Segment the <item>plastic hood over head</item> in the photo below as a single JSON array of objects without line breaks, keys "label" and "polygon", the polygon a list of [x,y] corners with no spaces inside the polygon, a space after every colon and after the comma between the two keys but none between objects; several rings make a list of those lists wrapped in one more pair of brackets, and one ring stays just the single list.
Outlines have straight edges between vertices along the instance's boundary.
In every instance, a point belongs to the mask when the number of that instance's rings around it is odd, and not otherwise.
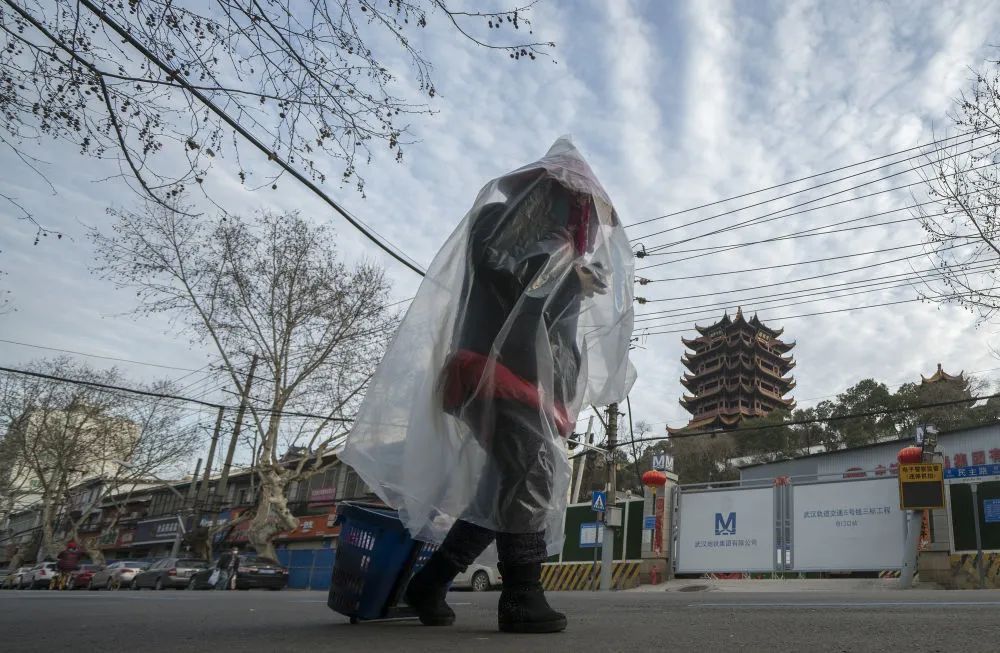
[{"label": "plastic hood over head", "polygon": [[624,400],[636,376],[627,356],[633,327],[634,258],[622,225],[604,188],[568,138],[559,138],[542,159],[489,182],[433,261],[369,387],[341,457],[388,504],[395,508],[415,539],[440,543],[457,518],[500,532],[545,532],[549,554],[558,552],[563,539],[562,522],[571,478],[565,438],[573,432],[581,407]]}]

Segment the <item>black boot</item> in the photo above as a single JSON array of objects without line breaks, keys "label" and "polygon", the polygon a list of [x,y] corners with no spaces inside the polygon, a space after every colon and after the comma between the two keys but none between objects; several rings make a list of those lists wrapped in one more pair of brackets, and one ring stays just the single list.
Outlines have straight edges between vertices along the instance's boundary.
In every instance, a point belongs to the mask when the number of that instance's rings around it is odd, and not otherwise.
[{"label": "black boot", "polygon": [[428,561],[410,581],[405,593],[405,602],[416,611],[422,624],[428,626],[451,626],[455,620],[455,612],[445,603],[449,584],[463,568],[448,558],[439,550],[434,552]]},{"label": "black boot", "polygon": [[507,562],[502,566],[503,587],[498,606],[498,625],[500,631],[516,633],[545,633],[560,632],[567,627],[566,616],[551,609],[546,600],[541,582],[541,563],[514,564]]}]

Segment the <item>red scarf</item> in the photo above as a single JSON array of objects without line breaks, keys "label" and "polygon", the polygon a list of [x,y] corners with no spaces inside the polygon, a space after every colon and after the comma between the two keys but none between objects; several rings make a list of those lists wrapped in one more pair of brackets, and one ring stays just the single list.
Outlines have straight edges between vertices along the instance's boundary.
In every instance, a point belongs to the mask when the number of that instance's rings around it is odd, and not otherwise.
[{"label": "red scarf", "polygon": [[[470,400],[481,400],[498,399],[513,400],[538,410],[544,410],[538,386],[523,379],[502,364],[481,354],[467,350],[459,350],[449,360],[445,368],[444,403],[446,410],[454,411]],[[560,435],[565,438],[572,433],[574,424],[569,419],[565,405],[555,402],[551,416]]]}]

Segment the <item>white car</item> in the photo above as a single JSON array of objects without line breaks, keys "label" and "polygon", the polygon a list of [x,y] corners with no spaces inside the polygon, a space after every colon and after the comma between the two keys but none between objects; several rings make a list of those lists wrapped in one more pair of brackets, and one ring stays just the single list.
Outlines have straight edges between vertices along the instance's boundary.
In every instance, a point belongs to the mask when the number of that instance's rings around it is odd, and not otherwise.
[{"label": "white car", "polygon": [[465,572],[460,573],[454,580],[452,584],[452,589],[470,589],[473,591],[486,591],[501,585],[502,578],[497,568],[492,566],[475,563],[467,568]]},{"label": "white car", "polygon": [[2,587],[4,589],[19,589],[23,579],[30,571],[32,567],[24,566],[11,571],[9,575],[3,580]]},{"label": "white car", "polygon": [[20,589],[47,589],[51,581],[58,574],[56,562],[43,562],[31,568],[31,570],[22,575]]}]

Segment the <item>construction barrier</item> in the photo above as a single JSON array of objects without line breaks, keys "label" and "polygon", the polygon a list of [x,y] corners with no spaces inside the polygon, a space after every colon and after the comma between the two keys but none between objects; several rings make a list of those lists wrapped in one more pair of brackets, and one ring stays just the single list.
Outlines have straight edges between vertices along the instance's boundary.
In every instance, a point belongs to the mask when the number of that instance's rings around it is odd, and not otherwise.
[{"label": "construction barrier", "polygon": [[[950,556],[950,564],[954,587],[958,589],[975,589],[980,587],[980,576],[976,554],[959,554]],[[982,564],[984,575],[983,585],[985,588],[1000,589],[1000,554],[994,554],[986,553]]]},{"label": "construction barrier", "polygon": [[[547,563],[543,565],[541,580],[545,591],[579,591],[588,590],[592,591],[600,589],[600,578],[601,562],[592,563]],[[639,575],[641,563],[637,561],[614,562],[612,577],[612,589],[618,590],[635,588],[639,585]]]}]

